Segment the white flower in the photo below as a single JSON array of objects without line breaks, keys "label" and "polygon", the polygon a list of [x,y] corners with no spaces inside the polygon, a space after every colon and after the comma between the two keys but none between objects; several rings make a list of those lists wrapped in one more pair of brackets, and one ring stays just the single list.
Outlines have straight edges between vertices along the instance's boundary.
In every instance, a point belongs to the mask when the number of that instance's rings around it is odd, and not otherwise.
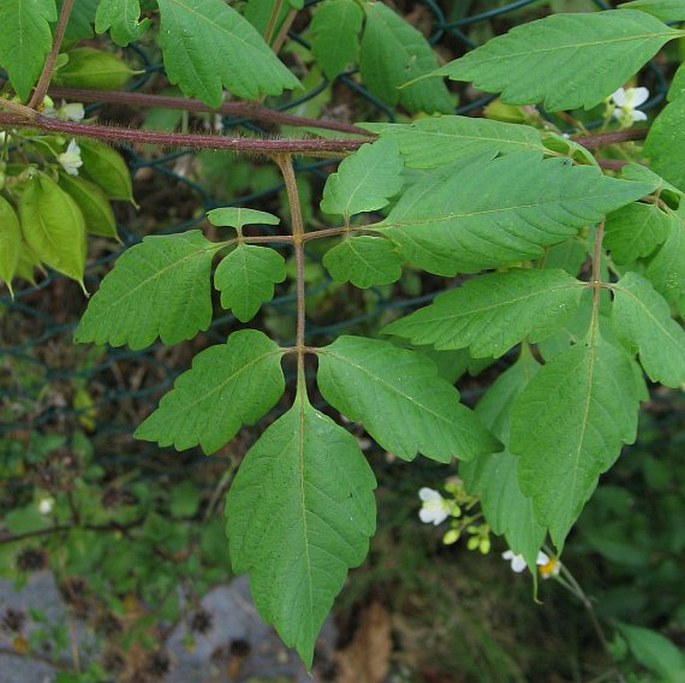
[{"label": "white flower", "polygon": [[69,175],[78,175],[78,170],[83,164],[80,154],[80,148],[74,139],[72,139],[69,144],[66,151],[57,156],[57,160]]},{"label": "white flower", "polygon": [[38,508],[41,514],[47,515],[52,511],[54,504],[54,498],[48,497],[43,499],[38,503]]},{"label": "white flower", "polygon": [[[501,555],[504,560],[510,561],[512,570],[517,573],[521,573],[527,566],[526,560],[524,559],[523,555],[514,554],[512,550],[508,550]],[[549,557],[541,551],[538,554],[536,562],[537,566],[546,566],[550,561]]]},{"label": "white flower", "polygon": [[644,87],[638,87],[636,88],[620,88],[611,95],[611,99],[616,107],[613,113],[614,118],[625,124],[629,125],[634,122],[647,120],[647,115],[643,112],[636,109],[646,102],[649,97],[649,90]]},{"label": "white flower", "polygon": [[442,497],[440,493],[427,487],[422,487],[419,491],[418,495],[423,502],[421,510],[419,512],[419,516],[422,522],[427,523],[432,523],[437,526],[450,516],[450,506],[447,500]]},{"label": "white flower", "polygon": [[82,103],[66,103],[62,100],[62,104],[56,111],[57,118],[63,121],[81,121],[85,115],[84,107]]}]

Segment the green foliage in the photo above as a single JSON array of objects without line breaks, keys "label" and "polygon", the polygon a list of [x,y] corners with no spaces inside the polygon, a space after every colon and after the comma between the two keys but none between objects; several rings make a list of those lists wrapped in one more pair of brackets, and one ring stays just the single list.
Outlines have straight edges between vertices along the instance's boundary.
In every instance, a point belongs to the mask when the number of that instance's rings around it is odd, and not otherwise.
[{"label": "green foliage", "polygon": [[243,424],[252,425],[270,410],[284,393],[285,381],[280,366],[282,352],[277,345],[260,332],[253,330],[244,330],[233,333],[225,345],[214,346],[196,355],[192,369],[182,374],[175,382],[174,389],[163,398],[158,409],[141,424],[136,432],[138,438],[155,441],[161,446],[173,445],[179,451],[199,444],[206,454],[215,452],[233,438]]},{"label": "green foliage", "polygon": [[642,257],[650,255],[656,248],[666,240],[671,230],[672,218],[655,204],[633,203],[609,214],[606,221],[606,229],[605,244],[611,251],[612,259],[618,264],[628,264]]},{"label": "green foliage", "polygon": [[636,659],[651,671],[659,675],[664,682],[671,683],[677,683],[682,680],[682,673],[685,668],[685,654],[669,640],[655,631],[622,623],[617,624],[619,632],[625,637],[632,652]]},{"label": "green foliage", "polygon": [[39,77],[42,67],[51,45],[52,38],[50,24],[57,19],[55,0],[35,0],[29,3],[22,0],[5,0],[0,5],[0,22],[3,32],[0,42],[0,63],[8,72],[12,85],[21,99],[26,100]]},{"label": "green foliage", "polygon": [[[396,347],[385,341],[343,336],[332,344],[319,350],[319,366],[317,382],[323,396],[334,407],[353,421],[359,421],[382,447],[401,458],[410,461],[419,453],[441,462],[448,462],[454,457],[467,460],[497,448],[498,442],[489,435],[472,412],[458,402],[459,395],[448,383],[437,376],[437,369],[433,363],[418,353]],[[384,406],[384,411],[378,412],[378,405]]]},{"label": "green foliage", "polygon": [[68,61],[56,71],[52,79],[53,84],[70,87],[98,89],[105,90],[117,90],[124,86],[134,73],[123,60],[114,54],[89,47],[80,47],[72,50],[67,54]]},{"label": "green foliage", "polygon": [[[93,25],[100,0],[82,0],[79,2],[74,3],[65,34],[65,42],[69,43],[92,38],[93,36]],[[65,0],[58,0],[57,5],[59,10],[63,5]]]},{"label": "green foliage", "polygon": [[286,268],[285,259],[277,252],[270,248],[244,244],[239,244],[233,251],[222,259],[215,272],[214,285],[221,293],[221,303],[224,308],[231,309],[240,322],[246,322],[254,317],[263,303],[272,300],[274,293],[274,284],[286,279]]},{"label": "green foliage", "polygon": [[75,177],[65,173],[60,173],[59,180],[59,186],[67,192],[75,202],[81,211],[85,221],[86,233],[118,239],[115,216],[107,196],[96,184],[80,177]]},{"label": "green foliage", "polygon": [[485,426],[489,428],[504,444],[504,451],[485,455],[460,465],[459,471],[469,491],[475,495],[479,495],[484,513],[494,533],[499,535],[503,534],[513,552],[524,556],[529,567],[535,567],[537,555],[545,536],[546,528],[538,522],[533,507],[532,499],[523,495],[518,479],[519,459],[509,451],[510,408],[513,402],[539,370],[539,366],[525,350],[518,361],[500,376],[477,406],[476,412]]},{"label": "green foliage", "polygon": [[666,106],[655,119],[650,129],[645,143],[644,152],[650,159],[653,170],[678,187],[681,191],[685,191],[685,174],[682,165],[676,161],[685,150],[685,144],[682,139],[677,133],[685,124],[685,95],[680,95],[670,102]]},{"label": "green foliage", "polygon": [[501,92],[503,102],[520,105],[541,102],[547,110],[552,111],[594,107],[627,81],[667,42],[683,35],[681,31],[667,27],[657,19],[643,12],[626,10],[595,13],[557,14],[512,29],[508,34],[494,39],[477,49],[437,70],[434,74],[447,76],[452,80],[473,81],[475,86],[487,92]]},{"label": "green foliage", "polygon": [[382,2],[365,3],[365,25],[361,43],[360,68],[362,80],[375,95],[385,102],[392,105],[399,103],[410,111],[432,113],[438,112],[449,113],[453,105],[445,86],[437,81],[425,81],[401,88],[407,81],[418,78],[436,67],[436,57],[423,36]]},{"label": "green foliage", "polygon": [[77,281],[83,286],[83,278],[86,254],[86,231],[84,218],[75,201],[50,178],[42,174],[37,174],[27,182],[21,194],[19,205],[19,214],[22,226],[23,237],[35,256],[47,265]]},{"label": "green foliage", "polygon": [[[175,587],[186,574],[207,585],[223,576],[229,558],[236,572],[248,572],[258,610],[310,666],[316,636],[350,568],[363,563],[375,527],[374,476],[355,436],[362,428],[387,453],[410,462],[419,454],[444,465],[459,457],[462,482],[451,487],[472,506],[479,497],[483,518],[461,519],[471,547],[487,553],[491,529],[533,568],[548,531],[559,552],[603,473],[636,437],[639,402],[648,398],[640,366],[651,380],[676,389],[685,382],[685,335],[671,314],[685,312],[685,230],[682,68],[644,143],[628,127],[645,115],[607,101],[665,44],[685,34],[663,22],[683,19],[681,2],[638,0],[613,11],[554,14],[513,29],[441,68],[423,32],[383,2],[324,1],[309,9],[297,0],[287,3],[166,0],[155,2],[120,1],[80,4],[67,28],[68,43],[53,75],[53,84],[120,89],[134,71],[109,45],[78,45],[95,31],[121,47],[150,35],[162,51],[169,82],[214,108],[224,102],[225,90],[273,123],[279,116],[260,110],[265,98],[305,85],[309,88],[358,64],[354,78],[405,122],[407,114],[447,114],[403,123],[362,123],[378,139],[342,137],[347,155],[322,186],[294,178],[293,157],[325,158],[317,173],[335,164],[316,131],[302,140],[233,141],[258,158],[277,162],[290,207],[212,209],[206,216],[213,226],[236,229],[225,242],[212,242],[199,230],[146,237],[122,255],[90,301],[76,332],[75,341],[143,349],[157,341],[174,345],[209,329],[218,301],[243,324],[254,319],[272,332],[273,340],[257,329],[229,330],[226,341],[202,350],[136,432],[137,438],[181,450],[199,446],[207,455],[221,450],[246,426],[256,425],[280,402],[291,406],[265,428],[240,465],[214,460],[225,472],[211,498],[193,481],[173,481],[162,505],[147,485],[138,483],[135,503],[112,511],[92,493],[91,481],[103,476],[89,454],[83,454],[84,469],[50,495],[51,518],[31,498],[19,499],[2,524],[11,535],[36,534],[64,524],[65,570],[90,574],[94,592],[116,586],[117,600],[134,588],[171,623],[181,615]],[[13,125],[3,134],[0,149],[0,276],[9,285],[43,264],[83,284],[88,234],[117,239],[112,199],[134,202],[130,174],[120,154],[88,136],[87,123],[50,124],[33,115],[13,126],[27,111],[10,98],[28,99],[50,47],[57,8],[52,0],[12,1],[0,8],[0,64],[10,77],[0,114]],[[307,319],[334,321],[341,312],[383,313],[384,332],[408,340],[417,350],[362,336],[341,336],[313,347]],[[219,163],[214,173],[232,204],[276,181],[271,167]],[[682,664],[664,642],[631,627],[618,627],[638,660],[666,679]],[[436,75],[502,95],[480,118],[452,115],[457,96]],[[376,305],[378,298],[406,292],[436,296],[430,305],[398,320]],[[481,383],[493,382],[474,410],[462,404],[453,380],[492,365]],[[317,398],[358,426],[347,429],[313,406],[307,394],[308,357],[317,356]],[[89,389],[80,382],[70,398],[81,426],[95,430],[98,418]],[[301,106],[296,115],[329,118],[330,88],[304,105],[281,96],[271,107]],[[296,9],[313,47],[286,44],[283,63],[277,55]],[[271,302],[277,284],[295,300],[293,321],[273,320]],[[228,547],[213,510],[231,478],[225,512]],[[70,114],[46,98],[41,113],[64,123]],[[288,395],[281,362],[297,365],[297,387]],[[91,532],[126,529],[120,549]],[[208,523],[197,538],[183,523],[204,515]],[[560,117],[544,117],[527,104],[540,103]],[[169,133],[170,147],[196,140]],[[603,133],[592,138],[593,117],[602,118]],[[175,560],[158,573],[158,553]],[[36,464],[15,457],[6,470]],[[446,25],[466,15],[455,6]],[[276,247],[294,252],[288,262]],[[213,163],[205,156],[200,175]]]},{"label": "green foliage", "polygon": [[108,2],[100,2],[95,17],[95,29],[97,33],[104,33],[108,31],[114,43],[123,47],[140,38],[150,23],[149,19],[140,20],[140,0],[115,0]]},{"label": "green foliage", "polygon": [[22,234],[18,218],[13,208],[9,202],[0,196],[0,280],[5,282],[12,292],[11,285],[12,279],[16,274],[20,256]]},{"label": "green foliage", "polygon": [[[606,213],[651,192],[650,186],[602,176],[598,169],[585,166],[575,166],[565,159],[544,159],[536,152],[518,152],[495,159],[479,158],[440,167],[420,178],[404,192],[383,222],[373,225],[373,230],[384,234],[397,244],[405,259],[429,272],[445,276],[474,272],[508,263],[542,256],[544,247],[563,241],[585,225],[602,219]],[[487,193],[480,192],[483,187],[489,188]]]},{"label": "green foliage", "polygon": [[400,255],[390,240],[372,236],[348,237],[326,252],[323,261],[324,265],[334,280],[341,283],[348,282],[357,287],[366,288],[378,285],[390,284],[400,279],[402,260]]},{"label": "green foliage", "polygon": [[235,10],[220,0],[203,0],[199,3],[188,0],[158,0],[161,17],[160,40],[164,55],[165,64],[170,81],[178,85],[187,96],[195,96],[215,108],[222,102],[222,85],[238,98],[255,99],[263,95],[278,95],[285,89],[298,88],[299,82],[277,58],[251,24]]},{"label": "green foliage", "polygon": [[359,565],[366,556],[369,538],[375,531],[375,503],[372,492],[376,485],[374,476],[353,436],[311,406],[304,391],[300,388],[293,407],[269,427],[245,457],[226,501],[227,529],[231,559],[236,573],[249,572],[256,605],[265,621],[274,624],[286,644],[294,646],[306,664],[311,665],[315,640],[335,597],[342,587],[348,568]]},{"label": "green foliage", "polygon": [[412,168],[426,169],[476,157],[494,157],[519,151],[536,151],[543,154],[545,150],[538,131],[530,127],[496,121],[459,116],[443,116],[438,118],[421,119],[411,124],[398,124],[366,123],[364,127],[380,135],[382,139],[391,139],[397,142],[405,164]]},{"label": "green foliage", "polygon": [[433,304],[387,326],[384,332],[405,337],[418,345],[431,345],[441,350],[467,348],[473,358],[499,357],[525,338],[535,342],[548,336],[565,323],[576,311],[584,285],[561,270],[514,270],[504,273],[492,273],[470,281],[457,289],[440,295]]},{"label": "green foliage", "polygon": [[676,389],[685,383],[685,332],[670,316],[670,306],[652,287],[648,281],[635,272],[629,272],[613,287],[614,297],[613,312],[616,330],[632,345],[639,349],[640,361],[647,375],[654,381]]},{"label": "green foliage", "polygon": [[511,409],[510,450],[519,457],[519,474],[522,492],[532,499],[537,520],[548,528],[555,545],[561,550],[569,530],[597,485],[598,476],[615,462],[623,443],[631,443],[635,440],[637,425],[637,411],[641,388],[630,360],[623,351],[602,338],[598,330],[593,326],[584,341],[549,360],[516,398]]},{"label": "green foliage", "polygon": [[357,62],[360,48],[359,36],[361,31],[364,14],[357,3],[346,0],[325,0],[318,7],[311,24],[312,38],[312,52],[323,72],[329,79],[333,79],[345,70],[348,66]]},{"label": "green foliage", "polygon": [[680,0],[632,0],[629,2],[625,2],[619,5],[619,9],[640,10],[649,13],[665,22],[675,22],[685,20],[685,8]]},{"label": "green foliage", "polygon": [[685,203],[678,208],[671,225],[670,235],[651,260],[645,271],[646,276],[662,296],[677,309],[681,316],[685,315]]},{"label": "green foliage", "polygon": [[95,140],[81,140],[80,145],[81,155],[83,162],[83,170],[86,176],[101,188],[109,199],[129,201],[133,202],[132,183],[130,174],[126,165],[121,156],[109,146]]},{"label": "green foliage", "polygon": [[330,175],[325,185],[321,208],[325,213],[343,215],[347,221],[352,216],[359,213],[377,210],[387,206],[389,199],[399,192],[403,183],[401,175],[403,164],[396,144],[391,140],[381,140],[370,145],[363,145],[355,155],[344,160],[336,173]]},{"label": "green foliage", "polygon": [[158,336],[165,344],[174,344],[193,337],[201,330],[206,330],[211,322],[212,312],[210,289],[210,272],[213,256],[222,245],[210,242],[198,231],[189,231],[180,235],[146,237],[141,244],[130,249],[118,260],[112,275],[104,281],[100,289],[91,300],[75,334],[75,342],[109,343],[113,346],[127,345],[133,349],[141,349],[152,344]]},{"label": "green foliage", "polygon": [[213,225],[221,227],[225,226],[236,228],[240,233],[244,225],[277,225],[281,222],[278,217],[266,212],[239,207],[229,207],[210,210],[207,215],[208,219]]}]

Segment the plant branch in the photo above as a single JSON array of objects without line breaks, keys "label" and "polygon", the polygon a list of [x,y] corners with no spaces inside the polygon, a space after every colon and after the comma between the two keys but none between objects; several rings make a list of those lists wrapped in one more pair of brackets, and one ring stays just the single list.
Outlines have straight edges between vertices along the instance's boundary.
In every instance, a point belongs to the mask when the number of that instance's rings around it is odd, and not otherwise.
[{"label": "plant branch", "polygon": [[297,321],[296,346],[298,361],[298,376],[303,374],[304,368],[305,338],[305,291],[304,268],[304,238],[305,232],[300,203],[299,193],[291,155],[283,154],[275,157],[276,162],[281,170],[286,188],[290,208],[293,245],[296,259],[297,273],[296,291],[297,295]]},{"label": "plant branch", "polygon": [[224,103],[215,109],[198,100],[185,98],[134,92],[116,92],[58,87],[51,87],[48,92],[52,97],[85,103],[106,103],[121,104],[146,108],[150,107],[201,112],[213,112],[229,116],[245,118],[266,123],[303,127],[310,127],[363,136],[367,138],[377,137],[368,131],[353,125],[340,122],[323,120],[314,120],[271,110],[251,102],[232,102]]},{"label": "plant branch", "polygon": [[363,140],[323,139],[308,138],[298,139],[272,139],[236,137],[232,138],[206,134],[166,133],[124,128],[115,126],[91,125],[48,118],[39,114],[34,119],[20,118],[13,114],[0,114],[0,125],[7,125],[17,127],[30,127],[74,137],[94,138],[114,143],[151,144],[169,148],[177,147],[195,149],[224,150],[271,157],[275,154],[302,155],[330,158],[358,149],[364,142]]},{"label": "plant branch", "polygon": [[64,0],[60,12],[54,35],[53,42],[51,50],[46,59],[36,87],[32,96],[28,104],[29,107],[35,109],[42,103],[49,86],[69,19],[71,13],[74,5],[74,0]]},{"label": "plant branch", "polygon": [[264,34],[264,40],[268,46],[271,42],[280,13],[283,6],[283,0],[275,0],[272,9]]},{"label": "plant branch", "polygon": [[138,526],[142,525],[145,519],[141,518],[125,524],[121,524],[114,522],[108,524],[96,525],[92,524],[78,525],[74,524],[64,525],[58,525],[14,535],[4,535],[0,536],[0,545],[3,545],[32,538],[70,531],[77,529],[93,531],[114,532],[125,532]]},{"label": "plant branch", "polygon": [[592,135],[584,135],[570,138],[575,142],[589,149],[595,149],[613,144],[644,139],[649,132],[649,128],[631,128],[623,130],[605,133],[601,133]]},{"label": "plant branch", "polygon": [[29,120],[31,121],[35,119],[37,115],[36,111],[24,105],[0,98],[0,109],[7,109],[15,116],[0,113],[0,122],[6,119],[10,125],[14,125],[15,121]]},{"label": "plant branch", "polygon": [[287,37],[287,35],[294,21],[298,11],[293,8],[289,12],[285,19],[273,44],[272,48],[275,54],[279,53]]},{"label": "plant branch", "polygon": [[608,159],[595,159],[600,167],[606,170],[616,171],[620,171],[628,162],[624,160]]},{"label": "plant branch", "polygon": [[591,276],[593,285],[601,285],[601,275],[600,270],[602,245],[605,223],[603,221],[598,224],[593,250],[592,265],[592,272]]}]

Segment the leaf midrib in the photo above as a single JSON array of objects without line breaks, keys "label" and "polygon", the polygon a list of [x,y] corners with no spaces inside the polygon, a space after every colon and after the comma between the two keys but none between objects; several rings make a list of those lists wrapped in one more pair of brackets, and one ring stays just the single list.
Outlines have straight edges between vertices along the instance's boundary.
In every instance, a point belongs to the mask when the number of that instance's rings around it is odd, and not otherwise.
[{"label": "leaf midrib", "polygon": [[429,407],[419,402],[409,394],[403,394],[394,386],[379,376],[371,372],[370,370],[348,358],[328,349],[319,349],[319,355],[327,355],[332,357],[363,373],[390,393],[410,402],[418,409],[436,418],[452,427],[454,423],[446,417],[437,413]]},{"label": "leaf midrib", "polygon": [[151,276],[142,280],[131,289],[127,290],[121,297],[109,303],[109,305],[98,313],[92,313],[91,318],[92,324],[104,317],[110,317],[112,309],[121,305],[126,300],[140,289],[158,279],[165,273],[173,269],[189,260],[203,256],[212,251],[218,251],[228,243],[212,243],[208,246],[199,247],[190,240],[183,236],[183,240],[186,244],[190,244],[195,247],[194,251],[158,270]]}]

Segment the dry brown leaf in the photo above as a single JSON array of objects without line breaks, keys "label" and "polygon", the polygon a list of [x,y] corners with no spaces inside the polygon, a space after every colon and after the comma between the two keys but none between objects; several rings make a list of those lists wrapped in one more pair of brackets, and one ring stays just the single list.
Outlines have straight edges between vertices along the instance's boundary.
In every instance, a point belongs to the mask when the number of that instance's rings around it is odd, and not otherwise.
[{"label": "dry brown leaf", "polygon": [[337,652],[334,659],[337,665],[337,672],[336,683],[383,683],[388,673],[390,656],[392,646],[389,614],[379,602],[373,602],[360,613],[359,625],[351,642],[347,647]]}]

